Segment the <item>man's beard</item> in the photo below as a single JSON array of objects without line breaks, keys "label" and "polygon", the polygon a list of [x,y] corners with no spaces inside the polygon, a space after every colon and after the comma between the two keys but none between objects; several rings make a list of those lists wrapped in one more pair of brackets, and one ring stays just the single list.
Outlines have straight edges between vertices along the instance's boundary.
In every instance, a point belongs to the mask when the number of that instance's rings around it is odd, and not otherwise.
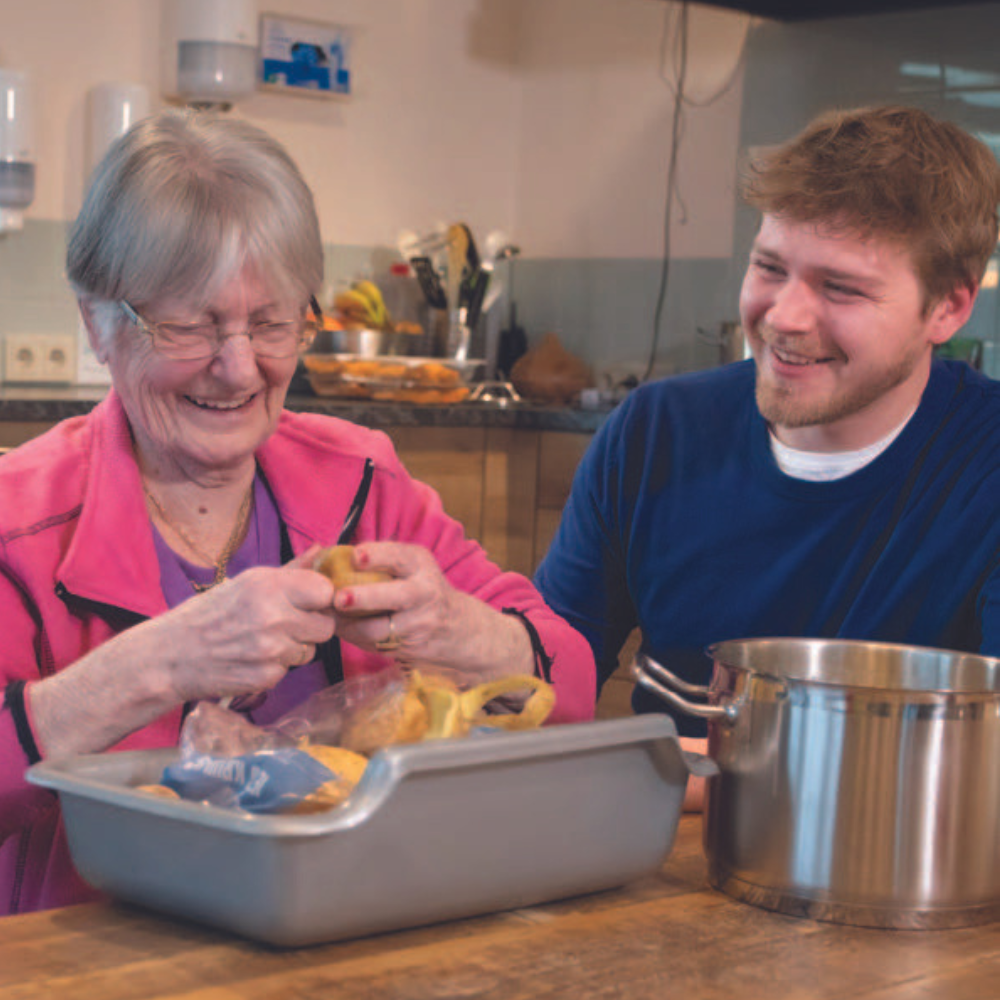
[{"label": "man's beard", "polygon": [[796,390],[763,378],[759,364],[756,375],[756,403],[768,425],[790,428],[799,428],[833,423],[862,411],[909,378],[924,355],[924,344],[914,344],[913,349],[889,367],[870,376],[817,397],[814,392]]}]

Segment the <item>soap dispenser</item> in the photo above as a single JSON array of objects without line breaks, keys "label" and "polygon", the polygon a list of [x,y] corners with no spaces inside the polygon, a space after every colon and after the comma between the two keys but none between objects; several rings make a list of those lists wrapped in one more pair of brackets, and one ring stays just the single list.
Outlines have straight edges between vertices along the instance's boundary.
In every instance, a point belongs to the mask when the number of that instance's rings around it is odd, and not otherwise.
[{"label": "soap dispenser", "polygon": [[33,201],[35,192],[35,174],[31,96],[29,82],[25,72],[0,68],[0,233],[23,229],[24,211]]}]

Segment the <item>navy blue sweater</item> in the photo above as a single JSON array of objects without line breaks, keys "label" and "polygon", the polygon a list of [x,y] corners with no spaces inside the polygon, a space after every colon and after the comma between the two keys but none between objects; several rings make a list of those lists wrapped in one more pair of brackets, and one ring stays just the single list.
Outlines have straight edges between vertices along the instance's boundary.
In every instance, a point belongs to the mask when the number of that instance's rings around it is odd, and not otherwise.
[{"label": "navy blue sweater", "polygon": [[[535,580],[549,604],[585,635],[594,649],[601,684],[615,670],[622,643],[635,626],[641,627],[644,651],[682,677],[707,684],[711,665],[703,650],[714,641],[765,636],[838,637],[900,642],[1000,655],[1000,385],[960,363],[936,360],[919,409],[889,448],[863,469],[834,482],[805,482],[783,475],[771,455],[767,428],[755,405],[752,361],[643,385],[610,415],[581,463],[557,534]],[[632,701],[636,710],[665,710],[660,702],[638,687]],[[703,723],[677,718],[681,733],[703,734]]]}]

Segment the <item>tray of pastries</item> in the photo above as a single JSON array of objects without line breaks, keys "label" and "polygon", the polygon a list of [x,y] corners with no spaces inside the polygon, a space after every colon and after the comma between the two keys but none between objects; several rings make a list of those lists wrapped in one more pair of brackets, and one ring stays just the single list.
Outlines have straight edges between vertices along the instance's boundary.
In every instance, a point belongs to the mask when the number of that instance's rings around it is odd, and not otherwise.
[{"label": "tray of pastries", "polygon": [[447,404],[460,402],[468,398],[470,391],[469,380],[482,361],[459,362],[451,359],[418,357],[366,357],[341,354],[309,354],[302,358],[310,384],[317,395],[357,399],[368,399],[427,404]]}]

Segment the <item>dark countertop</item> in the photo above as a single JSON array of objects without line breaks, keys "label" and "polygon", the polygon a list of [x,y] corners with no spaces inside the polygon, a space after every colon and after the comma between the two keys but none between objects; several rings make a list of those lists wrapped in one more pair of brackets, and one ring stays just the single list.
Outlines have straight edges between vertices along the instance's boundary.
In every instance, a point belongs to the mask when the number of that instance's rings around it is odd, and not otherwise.
[{"label": "dark countertop", "polygon": [[[590,409],[522,403],[500,406],[494,403],[466,403],[446,405],[416,405],[406,403],[340,399],[290,392],[285,405],[292,411],[331,414],[365,426],[377,428],[399,426],[434,427],[482,427],[589,433],[596,431],[607,417],[611,408]],[[53,422],[89,412],[106,394],[106,387],[80,386],[1,385],[0,390],[0,422]]]}]

